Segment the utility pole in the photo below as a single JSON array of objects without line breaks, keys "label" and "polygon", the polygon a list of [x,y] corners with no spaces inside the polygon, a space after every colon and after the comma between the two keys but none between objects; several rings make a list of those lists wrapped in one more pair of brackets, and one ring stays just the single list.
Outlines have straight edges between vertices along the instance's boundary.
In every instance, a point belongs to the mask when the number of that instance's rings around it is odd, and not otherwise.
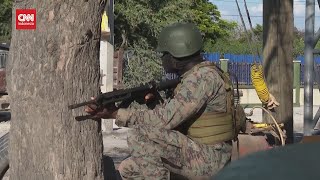
[{"label": "utility pole", "polygon": [[[272,113],[278,122],[279,123],[284,123],[287,137],[287,143],[293,143],[293,58],[292,54],[293,46],[293,0],[263,0],[263,60],[264,58],[263,65],[267,85],[271,94],[273,94],[280,104]],[[264,119],[266,119],[268,123],[272,123],[271,119],[264,112]]]},{"label": "utility pole", "polygon": [[[319,120],[320,116],[320,110],[319,108],[314,118],[313,116],[313,92],[314,86],[315,79],[319,85],[320,82],[319,75],[314,72],[315,71],[314,54],[320,54],[320,51],[315,49],[315,47],[320,37],[320,27],[315,34],[315,0],[306,0],[305,35],[305,57],[304,90],[304,136],[310,136],[317,133],[317,124]],[[320,0],[318,0],[319,9],[320,7]]]}]

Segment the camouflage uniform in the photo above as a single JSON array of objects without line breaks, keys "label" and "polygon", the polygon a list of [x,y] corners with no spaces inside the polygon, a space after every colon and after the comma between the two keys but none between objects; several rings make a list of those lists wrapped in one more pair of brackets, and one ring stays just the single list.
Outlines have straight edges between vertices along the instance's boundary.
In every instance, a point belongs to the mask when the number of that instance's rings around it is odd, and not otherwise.
[{"label": "camouflage uniform", "polygon": [[[209,112],[226,112],[226,93],[223,80],[216,71],[208,67],[203,67],[198,69],[194,68],[183,74],[181,82],[175,90],[174,98],[152,110],[144,109],[119,109],[116,120],[116,124],[123,127],[129,123],[134,126],[128,135],[128,144],[131,151],[131,157],[123,161],[120,165],[119,170],[123,179],[169,179],[170,175],[170,171],[190,178],[199,177],[209,177],[214,175],[230,161],[232,148],[231,141],[219,143],[212,145],[206,145],[195,141],[188,137],[184,131],[184,124],[193,119],[194,114],[200,111]],[[201,62],[205,64],[210,62]]]}]

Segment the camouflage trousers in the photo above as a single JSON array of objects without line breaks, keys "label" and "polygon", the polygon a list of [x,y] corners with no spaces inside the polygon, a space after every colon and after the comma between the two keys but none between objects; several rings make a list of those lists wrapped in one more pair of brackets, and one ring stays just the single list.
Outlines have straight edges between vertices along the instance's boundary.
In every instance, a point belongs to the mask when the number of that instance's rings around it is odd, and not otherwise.
[{"label": "camouflage trousers", "polygon": [[206,145],[198,143],[177,131],[157,128],[149,126],[139,126],[131,129],[128,134],[128,145],[131,151],[131,157],[123,161],[120,165],[118,169],[123,179],[162,179],[170,179],[170,172],[192,179],[205,179],[214,175],[228,163],[231,159],[232,144],[226,143],[221,143],[213,145]]}]

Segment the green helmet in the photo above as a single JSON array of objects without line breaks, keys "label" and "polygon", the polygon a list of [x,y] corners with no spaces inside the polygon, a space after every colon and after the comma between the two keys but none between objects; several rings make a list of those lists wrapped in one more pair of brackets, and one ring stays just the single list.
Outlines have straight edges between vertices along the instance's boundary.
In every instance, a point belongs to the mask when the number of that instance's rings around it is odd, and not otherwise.
[{"label": "green helmet", "polygon": [[190,23],[176,23],[171,25],[164,28],[160,33],[158,40],[158,46],[156,50],[159,52],[167,52],[171,54],[173,56],[178,58],[192,55],[197,52],[201,49],[203,45],[202,36],[199,30],[194,24]]}]

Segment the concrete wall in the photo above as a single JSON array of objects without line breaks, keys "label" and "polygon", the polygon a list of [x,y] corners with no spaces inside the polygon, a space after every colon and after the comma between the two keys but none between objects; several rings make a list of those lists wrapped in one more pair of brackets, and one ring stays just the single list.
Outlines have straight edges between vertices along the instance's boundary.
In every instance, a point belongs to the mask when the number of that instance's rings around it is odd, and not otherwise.
[{"label": "concrete wall", "polygon": [[[243,96],[241,98],[240,103],[243,104],[257,104],[261,103],[255,90],[256,89],[239,89],[243,92]],[[318,89],[314,89],[313,94],[313,100],[314,105],[320,105],[320,93]],[[300,88],[300,105],[303,105],[304,103],[304,89],[302,88]],[[296,91],[294,88],[293,93],[293,103],[296,103]]]},{"label": "concrete wall", "polygon": [[255,89],[241,89],[239,90],[243,92],[243,96],[241,97],[240,98],[240,104],[258,104],[262,102],[260,101],[256,92]]},{"label": "concrete wall", "polygon": [[[320,94],[319,89],[314,89],[313,92],[313,104],[316,105],[320,105]],[[300,105],[304,105],[304,89],[302,88],[300,88]],[[295,97],[295,91],[292,93],[294,93],[293,96]],[[294,102],[295,103],[296,101],[294,97],[294,99],[293,103]]]}]

